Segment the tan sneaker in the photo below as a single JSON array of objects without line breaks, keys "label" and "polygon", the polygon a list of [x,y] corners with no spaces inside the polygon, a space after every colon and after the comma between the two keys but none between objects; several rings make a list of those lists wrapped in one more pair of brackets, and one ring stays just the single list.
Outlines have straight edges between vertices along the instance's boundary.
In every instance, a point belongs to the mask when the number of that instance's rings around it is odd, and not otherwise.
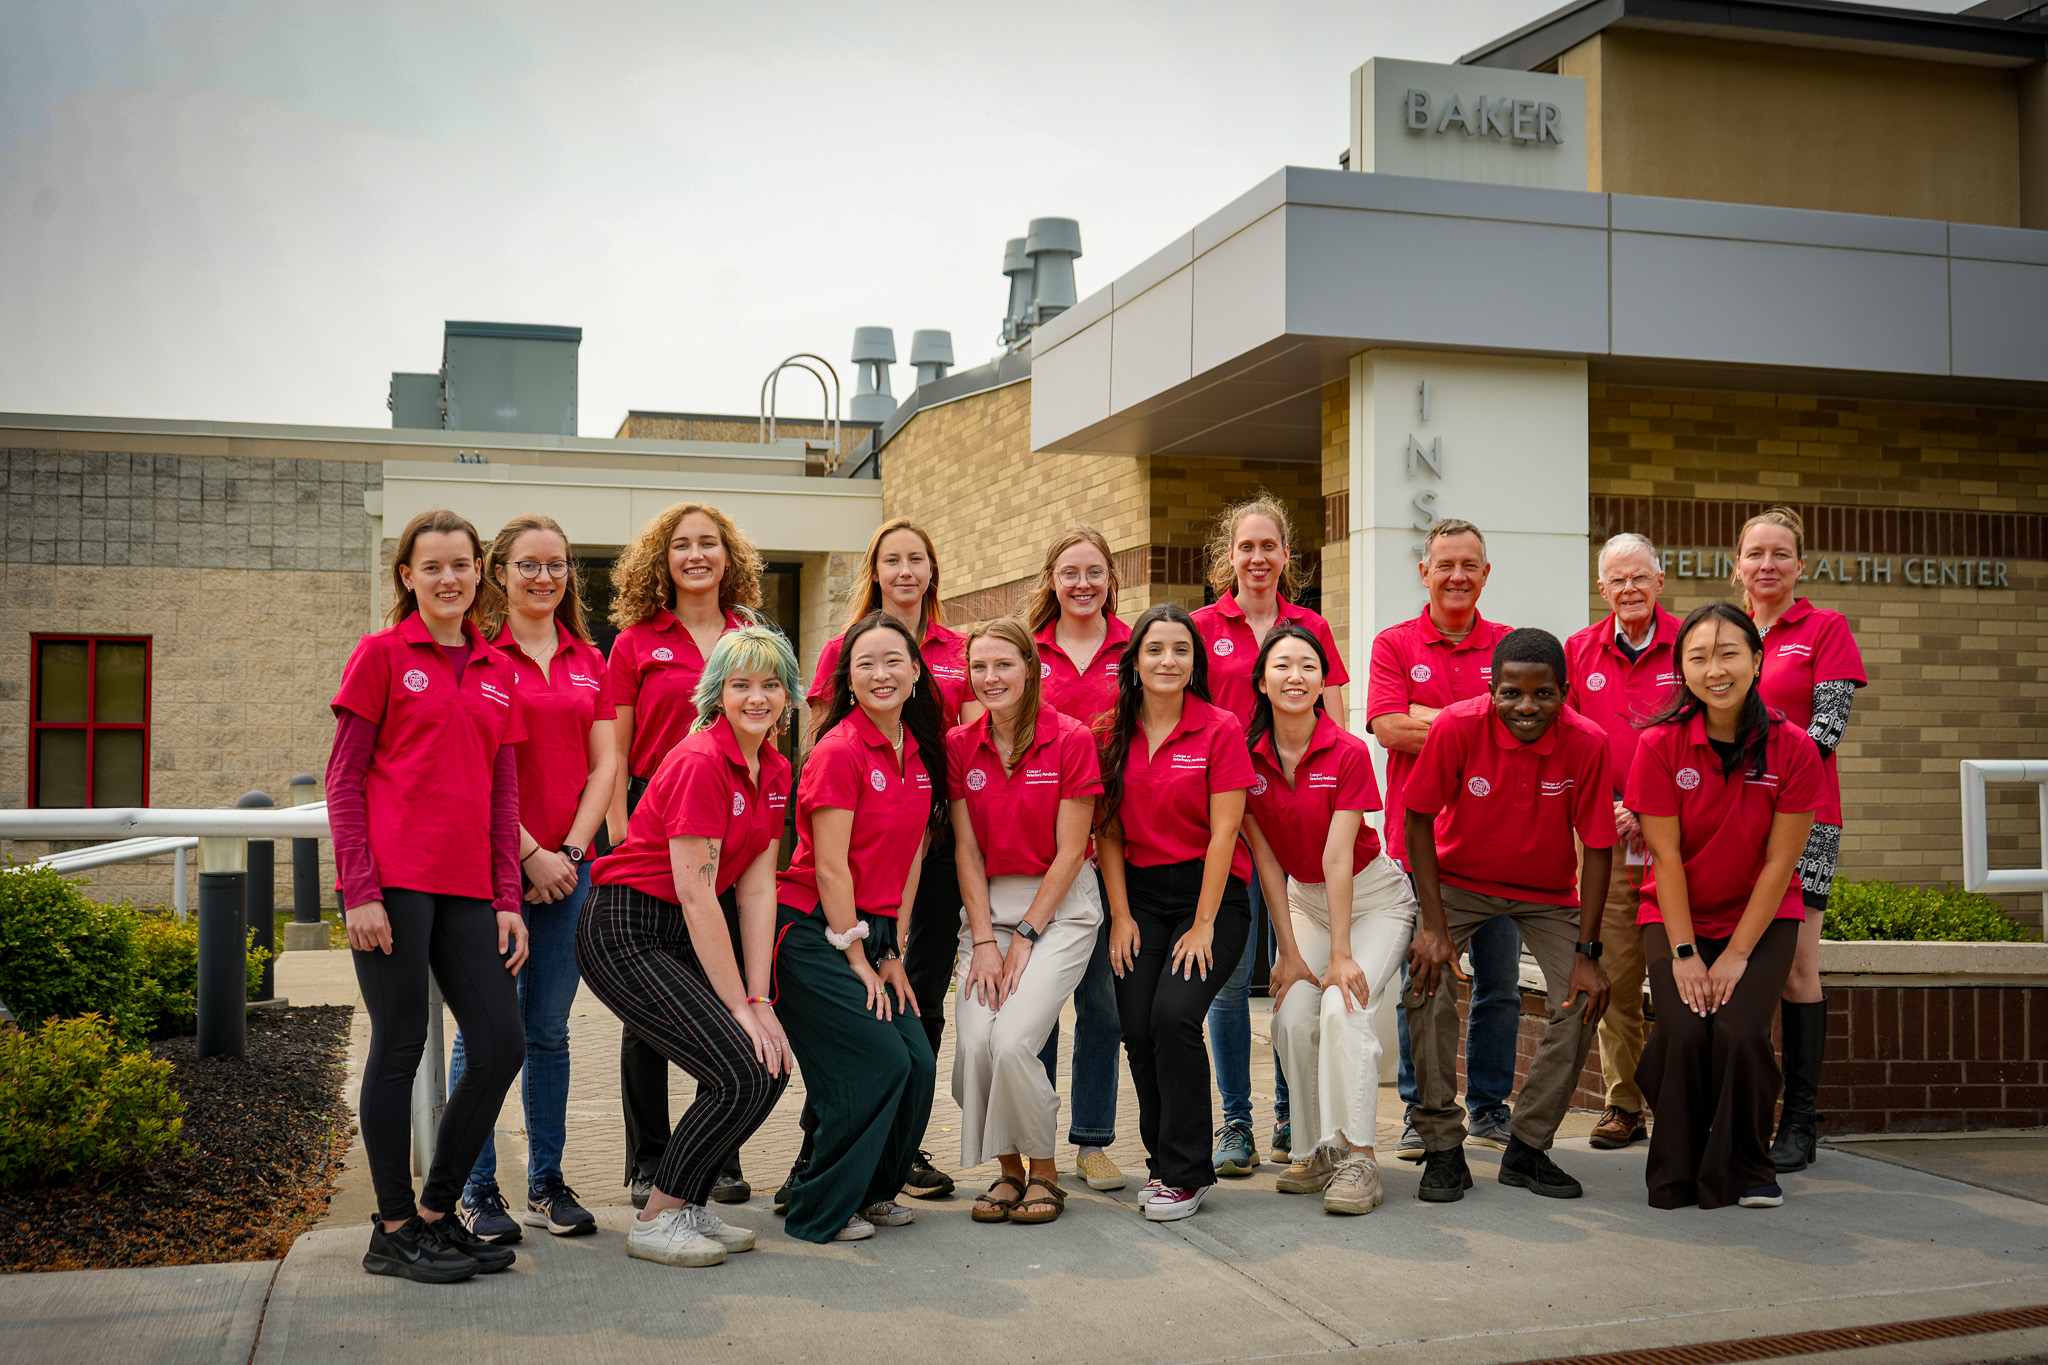
[{"label": "tan sneaker", "polygon": [[1596,1149],[1609,1150],[1624,1148],[1648,1136],[1649,1126],[1642,1113],[1627,1111],[1615,1106],[1609,1106],[1591,1132],[1590,1145]]},{"label": "tan sneaker", "polygon": [[1276,1180],[1276,1189],[1283,1193],[1298,1194],[1319,1192],[1329,1185],[1339,1166],[1337,1151],[1325,1146],[1318,1146],[1307,1159],[1292,1162]]},{"label": "tan sneaker", "polygon": [[1125,1174],[1103,1148],[1090,1147],[1081,1150],[1077,1164],[1079,1172],[1090,1189],[1098,1191],[1109,1191],[1123,1189],[1126,1184]]},{"label": "tan sneaker", "polygon": [[1359,1215],[1366,1214],[1385,1201],[1378,1163],[1374,1159],[1353,1153],[1345,1156],[1338,1164],[1324,1191],[1324,1210],[1328,1213]]}]

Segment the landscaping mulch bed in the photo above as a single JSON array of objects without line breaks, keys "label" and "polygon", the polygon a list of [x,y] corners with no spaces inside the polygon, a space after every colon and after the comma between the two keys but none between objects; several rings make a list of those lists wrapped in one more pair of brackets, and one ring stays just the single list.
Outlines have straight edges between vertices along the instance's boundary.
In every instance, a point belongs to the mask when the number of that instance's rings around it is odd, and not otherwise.
[{"label": "landscaping mulch bed", "polygon": [[342,1091],[352,1010],[345,1005],[262,1010],[249,1015],[245,1059],[198,1059],[192,1036],[153,1043],[152,1055],[172,1061],[177,1091],[186,1103],[182,1136],[190,1152],[103,1177],[93,1185],[0,1189],[0,1272],[154,1266],[280,1258],[300,1232],[324,1213],[354,1128]]}]

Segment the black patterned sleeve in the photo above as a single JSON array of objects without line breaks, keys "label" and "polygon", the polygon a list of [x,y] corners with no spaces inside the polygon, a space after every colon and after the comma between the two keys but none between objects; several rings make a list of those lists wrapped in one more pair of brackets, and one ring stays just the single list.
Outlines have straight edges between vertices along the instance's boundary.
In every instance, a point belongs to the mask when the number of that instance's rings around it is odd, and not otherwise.
[{"label": "black patterned sleeve", "polygon": [[1813,692],[1813,718],[1808,730],[1823,761],[1837,748],[1846,729],[1855,693],[1855,684],[1847,679],[1816,682]]}]

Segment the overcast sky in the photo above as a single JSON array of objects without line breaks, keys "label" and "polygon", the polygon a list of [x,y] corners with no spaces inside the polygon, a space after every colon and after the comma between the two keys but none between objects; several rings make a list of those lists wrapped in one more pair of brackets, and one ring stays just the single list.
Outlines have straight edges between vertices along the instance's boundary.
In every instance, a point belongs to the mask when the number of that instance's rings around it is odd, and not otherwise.
[{"label": "overcast sky", "polygon": [[[1347,73],[1373,54],[1445,62],[1554,8],[1560,0],[1346,0],[1342,3],[757,3],[488,0],[10,0],[0,59],[0,410],[386,427],[389,372],[437,368],[444,318],[582,325],[581,434],[608,437],[628,408],[755,413],[762,376],[786,354],[810,350],[844,366],[855,325],[891,325],[905,360],[913,328],[950,328],[961,365],[990,358],[1005,301],[1002,246],[1037,215],[1081,222],[1080,294],[1089,294],[1282,165],[1333,166],[1346,141]],[[818,398],[785,384],[784,414],[816,413]],[[1929,0],[1914,7],[1958,11],[1969,0]]]}]

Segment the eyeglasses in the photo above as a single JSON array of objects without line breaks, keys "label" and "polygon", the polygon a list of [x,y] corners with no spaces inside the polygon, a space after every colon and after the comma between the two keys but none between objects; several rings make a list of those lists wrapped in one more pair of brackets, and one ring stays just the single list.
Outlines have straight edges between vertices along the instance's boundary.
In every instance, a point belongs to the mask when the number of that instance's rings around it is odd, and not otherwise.
[{"label": "eyeglasses", "polygon": [[1614,591],[1647,591],[1654,581],[1654,575],[1641,574],[1628,577],[1609,577],[1604,580],[1604,585]]},{"label": "eyeglasses", "polygon": [[529,580],[537,580],[544,570],[549,578],[559,581],[567,577],[570,565],[565,561],[557,560],[544,563],[526,560],[516,562],[514,566],[522,578]]},{"label": "eyeglasses", "polygon": [[1076,568],[1069,567],[1059,571],[1056,576],[1058,582],[1064,586],[1073,586],[1085,582],[1091,585],[1101,585],[1107,582],[1107,570],[1101,567],[1093,567],[1084,571]]}]

